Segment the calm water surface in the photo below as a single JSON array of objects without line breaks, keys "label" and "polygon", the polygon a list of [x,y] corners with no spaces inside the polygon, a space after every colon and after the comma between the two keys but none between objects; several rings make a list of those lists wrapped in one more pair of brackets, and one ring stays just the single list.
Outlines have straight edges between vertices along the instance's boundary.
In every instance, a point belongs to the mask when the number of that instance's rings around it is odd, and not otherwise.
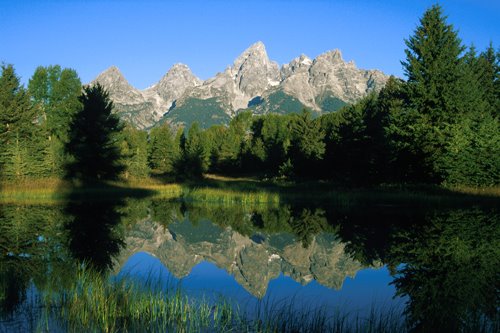
[{"label": "calm water surface", "polygon": [[63,205],[0,205],[0,331],[29,330],[32,324],[22,311],[41,290],[63,288],[77,266],[84,262],[101,271],[147,284],[154,280],[163,288],[178,288],[190,296],[207,300],[227,299],[250,315],[267,307],[291,306],[299,310],[320,307],[330,314],[341,312],[353,316],[365,316],[373,309],[380,311],[398,311],[416,327],[442,327],[455,329],[471,318],[485,318],[498,327],[500,259],[500,213],[497,207],[438,208],[382,205],[332,207],[327,205],[294,203],[271,206],[220,205],[146,199],[125,199],[111,202],[74,202]]}]

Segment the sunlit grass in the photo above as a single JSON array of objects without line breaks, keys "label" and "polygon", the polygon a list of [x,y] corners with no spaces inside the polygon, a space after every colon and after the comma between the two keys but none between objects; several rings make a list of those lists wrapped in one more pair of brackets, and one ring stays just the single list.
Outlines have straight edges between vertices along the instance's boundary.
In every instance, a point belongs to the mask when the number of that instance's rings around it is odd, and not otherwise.
[{"label": "sunlit grass", "polygon": [[232,190],[233,189],[226,189],[203,187],[191,189],[184,189],[183,194],[184,199],[196,201],[210,202],[214,202],[228,204],[238,203],[245,204],[257,204],[261,203],[274,204],[279,204],[280,200],[280,196],[279,193],[264,191],[249,192]]},{"label": "sunlit grass", "polygon": [[459,193],[467,194],[472,195],[480,195],[485,196],[500,197],[500,185],[496,186],[488,187],[475,187],[459,186],[451,187],[450,190]]},{"label": "sunlit grass", "polygon": [[339,188],[332,184],[321,182],[289,183],[259,182],[253,179],[249,180],[245,178],[233,178],[211,175],[207,178],[196,182],[178,183],[164,183],[160,180],[154,178],[130,179],[123,181],[109,182],[100,186],[75,187],[72,183],[57,179],[39,179],[0,183],[0,203],[50,203],[68,200],[70,195],[79,195],[83,199],[87,197],[92,199],[110,196],[148,196],[164,199],[181,199],[195,201],[212,202],[222,204],[278,204],[288,201],[307,201],[338,206],[350,206],[368,203],[373,203],[395,205],[407,204],[420,205],[458,204],[480,200],[485,201],[497,201],[500,197],[500,186],[484,188],[458,187],[385,185],[374,188]]}]

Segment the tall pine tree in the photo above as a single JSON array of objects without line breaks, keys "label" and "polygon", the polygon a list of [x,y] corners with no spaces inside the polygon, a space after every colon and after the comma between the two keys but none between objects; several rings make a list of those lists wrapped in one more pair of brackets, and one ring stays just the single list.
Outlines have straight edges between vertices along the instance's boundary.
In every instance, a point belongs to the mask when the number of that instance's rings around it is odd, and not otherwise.
[{"label": "tall pine tree", "polygon": [[5,178],[16,180],[30,176],[41,176],[40,168],[43,158],[43,150],[40,145],[39,136],[39,120],[37,116],[36,109],[32,107],[28,93],[21,85],[12,65],[1,65],[2,72],[0,76],[0,163],[2,168],[8,172],[2,176]]},{"label": "tall pine tree", "polygon": [[407,47],[406,52],[406,60],[402,64],[406,75],[410,99],[410,105],[415,108],[428,119],[431,125],[437,125],[447,122],[452,122],[453,118],[464,112],[461,95],[460,97],[463,72],[462,68],[464,60],[462,56],[465,49],[452,25],[447,24],[446,19],[439,5],[435,5],[426,11],[420,21],[420,25],[409,39],[405,41]]},{"label": "tall pine tree", "polygon": [[84,183],[95,183],[100,181],[117,179],[124,168],[121,162],[121,157],[119,143],[119,135],[123,127],[118,117],[112,113],[113,109],[113,104],[109,98],[109,95],[100,84],[95,84],[97,85],[84,87],[83,92],[79,99],[83,106],[81,110],[76,113],[70,125],[69,138],[68,142],[65,147],[68,154],[71,158],[66,167],[66,177],[72,180],[76,180]]}]

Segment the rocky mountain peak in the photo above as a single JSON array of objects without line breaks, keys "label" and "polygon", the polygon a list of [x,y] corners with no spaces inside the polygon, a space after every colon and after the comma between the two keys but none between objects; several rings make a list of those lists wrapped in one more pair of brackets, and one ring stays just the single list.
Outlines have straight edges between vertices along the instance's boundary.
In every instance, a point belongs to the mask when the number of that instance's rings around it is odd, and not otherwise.
[{"label": "rocky mountain peak", "polygon": [[251,59],[253,60],[256,59],[260,60],[263,62],[269,62],[269,60],[265,46],[261,41],[259,41],[253,44],[240,54],[240,55],[234,62],[233,68],[237,69],[243,64]]},{"label": "rocky mountain peak", "polygon": [[320,55],[316,58],[316,61],[324,61],[328,62],[332,64],[345,63],[343,59],[341,51],[339,49],[335,49],[326,52]]},{"label": "rocky mountain peak", "polygon": [[288,64],[283,65],[282,69],[281,70],[282,74],[282,78],[285,79],[292,75],[292,74],[300,72],[306,72],[310,67],[313,63],[313,60],[307,56],[303,54],[300,55],[300,56],[294,59]]},{"label": "rocky mountain peak", "polygon": [[279,67],[277,63],[271,61],[268,56],[264,45],[262,42],[258,41],[245,50],[235,61],[230,71],[238,87],[246,96],[250,97],[260,96],[268,87],[278,85],[280,81],[280,76]]},{"label": "rocky mountain peak", "polygon": [[201,80],[196,77],[188,66],[182,63],[177,63],[172,66],[164,76],[160,82],[164,79],[169,77],[173,77],[181,73],[181,75],[186,76],[190,78],[194,78],[199,81],[201,82]]},{"label": "rocky mountain peak", "polygon": [[98,82],[109,90],[111,91],[122,90],[126,90],[130,89],[135,90],[128,82],[117,66],[112,66],[107,69],[98,75],[98,76],[92,83]]},{"label": "rocky mountain peak", "polygon": [[[154,85],[144,90],[137,90],[129,84],[117,67],[111,67],[99,75],[94,82],[98,81],[110,92],[110,96],[114,102],[116,112],[139,128],[149,128],[161,120],[174,124],[183,124],[187,126],[195,120],[206,119],[207,124],[225,122],[236,114],[238,110],[250,108],[256,114],[271,112],[298,112],[306,107],[319,112],[330,112],[336,110],[346,103],[353,103],[372,91],[379,91],[385,84],[388,77],[379,71],[358,69],[353,62],[345,62],[340,51],[336,49],[324,53],[313,59],[303,54],[279,68],[278,64],[270,60],[264,44],[258,41],[242,52],[227,69],[204,81],[196,77],[186,65],[177,63]],[[206,117],[207,112],[212,115]]]},{"label": "rocky mountain peak", "polygon": [[180,63],[175,63],[169,70],[160,80],[161,81],[145,91],[154,91],[169,104],[182,95],[186,89],[197,86],[202,84],[202,80],[195,76],[187,65]]}]

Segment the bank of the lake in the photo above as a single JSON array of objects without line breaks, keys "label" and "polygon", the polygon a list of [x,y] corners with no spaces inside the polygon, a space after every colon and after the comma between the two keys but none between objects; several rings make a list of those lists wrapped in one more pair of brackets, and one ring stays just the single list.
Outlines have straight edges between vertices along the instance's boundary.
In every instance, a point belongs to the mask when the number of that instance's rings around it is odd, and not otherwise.
[{"label": "bank of the lake", "polygon": [[177,182],[168,183],[152,178],[136,179],[81,186],[59,179],[28,179],[18,182],[0,182],[0,203],[46,203],[63,202],[78,197],[93,200],[105,200],[124,196],[139,197],[148,196],[165,199],[182,198],[188,200],[224,203],[279,204],[280,200],[317,200],[327,203],[344,205],[357,204],[364,202],[387,204],[458,204],[470,202],[493,203],[500,201],[500,186],[480,188],[468,187],[446,187],[431,185],[416,185],[390,184],[369,188],[349,188],[326,182],[317,181],[301,182],[271,181],[246,178],[235,178],[207,175],[203,179],[195,181]]}]

